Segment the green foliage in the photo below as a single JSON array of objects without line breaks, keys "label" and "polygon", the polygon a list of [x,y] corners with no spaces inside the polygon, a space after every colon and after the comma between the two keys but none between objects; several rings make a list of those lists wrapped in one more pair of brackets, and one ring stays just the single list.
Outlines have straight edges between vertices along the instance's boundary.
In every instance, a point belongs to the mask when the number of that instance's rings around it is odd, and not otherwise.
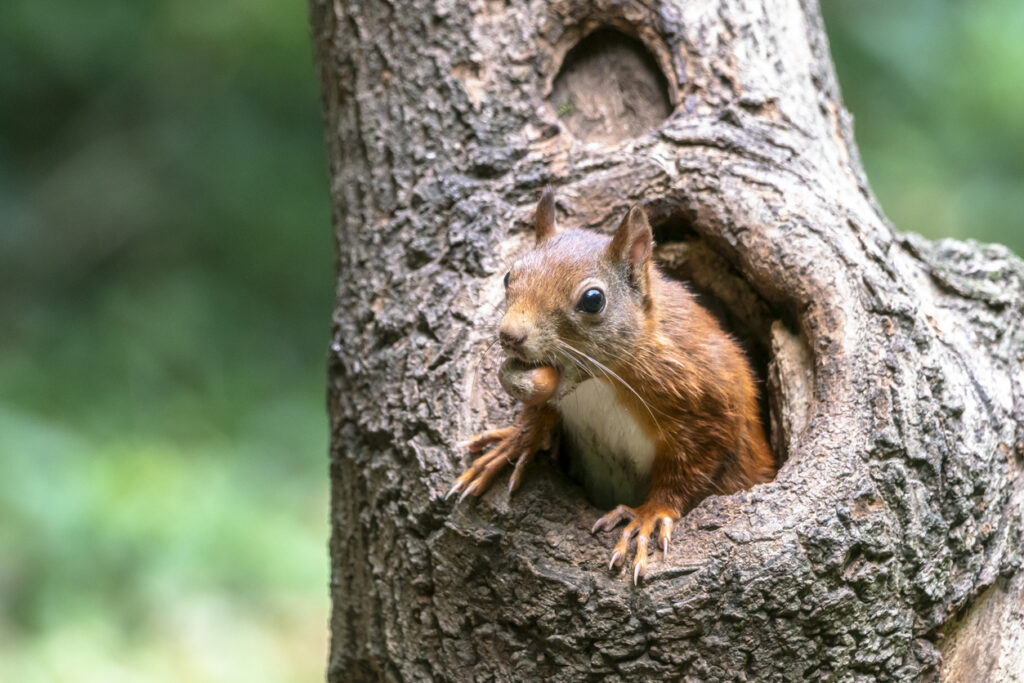
[{"label": "green foliage", "polygon": [[323,409],[325,352],[332,291],[332,251],[322,137],[305,8],[301,3],[102,0],[54,9],[45,3],[11,0],[0,7],[0,86],[7,104],[0,111],[0,519],[0,680],[294,681],[320,678],[326,662],[327,568],[326,420]]},{"label": "green foliage", "polygon": [[990,0],[978,3],[926,0],[905,0],[901,2],[825,0],[823,9],[846,106],[855,116],[855,133],[871,184],[891,221],[901,230],[919,232],[933,238],[946,236],[1004,243],[1024,255],[1024,191],[1024,86],[1024,4],[1013,0]]},{"label": "green foliage", "polygon": [[[327,186],[316,83],[304,3],[178,0],[102,0],[77,4],[6,0],[0,9],[0,311],[0,681],[294,681],[319,679],[325,664],[327,609],[327,493],[323,363],[333,286]],[[857,135],[872,182],[890,216],[901,229],[1005,242],[1024,252],[1022,175],[1024,171],[1023,11],[1019,2],[828,2],[826,18],[848,107],[857,115]]]}]

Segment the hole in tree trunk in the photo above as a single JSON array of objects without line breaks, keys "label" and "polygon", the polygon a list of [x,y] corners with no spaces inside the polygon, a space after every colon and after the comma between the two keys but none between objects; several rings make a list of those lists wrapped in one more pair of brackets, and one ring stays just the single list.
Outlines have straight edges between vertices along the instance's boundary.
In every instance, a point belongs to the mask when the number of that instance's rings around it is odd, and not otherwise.
[{"label": "hole in tree trunk", "polygon": [[[737,268],[697,231],[685,213],[671,209],[656,201],[647,205],[655,240],[654,259],[663,274],[686,285],[699,302],[739,344],[751,365],[757,384],[761,423],[776,463],[780,466],[785,462],[794,442],[806,426],[810,403],[812,364],[806,345],[782,314],[761,297]],[[646,497],[638,491],[635,500],[610,496],[587,476],[579,444],[563,437],[560,461],[564,473],[581,485],[588,502],[604,511],[617,504],[640,505]]]},{"label": "hole in tree trunk", "polygon": [[641,41],[612,28],[603,28],[590,33],[568,53],[554,82],[549,101],[562,123],[575,137],[589,142],[612,143],[638,136],[656,127],[671,114],[671,107],[666,78],[654,58]]},{"label": "hole in tree trunk", "polygon": [[809,402],[811,363],[803,343],[781,316],[764,301],[737,270],[696,231],[686,217],[680,214],[652,220],[656,245],[655,258],[660,268],[667,276],[685,283],[699,301],[740,344],[750,362],[758,382],[760,411],[763,426],[777,462],[780,466],[787,457],[790,443],[805,426]]}]

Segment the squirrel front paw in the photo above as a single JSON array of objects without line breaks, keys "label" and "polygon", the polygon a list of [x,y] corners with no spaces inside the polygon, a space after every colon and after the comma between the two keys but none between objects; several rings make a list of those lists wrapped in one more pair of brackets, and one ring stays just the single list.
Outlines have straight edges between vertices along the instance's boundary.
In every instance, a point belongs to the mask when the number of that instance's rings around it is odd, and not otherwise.
[{"label": "squirrel front paw", "polygon": [[470,495],[480,496],[488,489],[494,478],[506,465],[515,465],[509,481],[509,491],[513,492],[519,487],[524,469],[539,451],[552,449],[552,431],[557,421],[557,414],[552,409],[541,406],[528,407],[522,411],[513,425],[500,429],[487,431],[475,436],[462,444],[472,453],[480,452],[490,444],[496,444],[488,451],[474,460],[470,467],[456,480],[446,499],[461,491],[460,501]]},{"label": "squirrel front paw", "polygon": [[633,565],[633,574],[634,586],[638,583],[640,577],[645,576],[648,557],[648,542],[656,527],[660,527],[658,542],[663,554],[667,552],[674,519],[679,517],[678,512],[670,507],[648,503],[635,508],[620,505],[599,519],[592,528],[593,533],[603,530],[611,530],[624,520],[631,520],[623,530],[619,540],[614,549],[608,569],[620,566],[628,552],[630,540],[635,536],[637,549]]}]

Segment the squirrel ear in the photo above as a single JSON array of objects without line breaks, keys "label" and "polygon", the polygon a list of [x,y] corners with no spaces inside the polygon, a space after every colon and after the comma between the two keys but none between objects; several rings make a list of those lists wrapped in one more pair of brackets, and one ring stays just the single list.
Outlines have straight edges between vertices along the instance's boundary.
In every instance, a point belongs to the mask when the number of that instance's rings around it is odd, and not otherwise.
[{"label": "squirrel ear", "polygon": [[627,215],[616,230],[607,249],[609,255],[613,260],[625,261],[633,274],[639,274],[646,266],[651,257],[653,238],[652,230],[645,211],[641,205],[637,204],[632,206]]},{"label": "squirrel ear", "polygon": [[541,198],[537,206],[535,220],[535,225],[536,243],[539,244],[554,235],[556,231],[555,216],[554,193],[549,185],[543,191]]}]

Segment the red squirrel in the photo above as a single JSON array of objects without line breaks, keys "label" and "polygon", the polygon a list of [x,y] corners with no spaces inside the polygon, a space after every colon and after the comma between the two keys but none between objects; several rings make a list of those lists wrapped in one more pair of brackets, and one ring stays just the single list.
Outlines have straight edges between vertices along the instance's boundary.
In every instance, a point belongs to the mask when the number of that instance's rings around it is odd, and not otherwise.
[{"label": "red squirrel", "polygon": [[492,444],[456,481],[448,495],[481,495],[506,465],[514,465],[509,484],[510,492],[519,487],[524,469],[538,451],[557,448],[557,436],[568,441],[575,456],[571,467],[593,499],[603,499],[615,507],[594,524],[594,533],[628,522],[613,551],[609,568],[621,565],[635,535],[634,584],[646,573],[649,539],[657,529],[659,546],[666,553],[674,522],[708,495],[732,493],[772,479],[777,470],[761,424],[754,374],[742,350],[683,284],[664,277],[652,261],[653,234],[643,207],[634,205],[611,237],[583,229],[556,230],[554,196],[548,187],[537,206],[535,221],[536,246],[516,261],[505,276],[506,308],[499,329],[499,341],[507,356],[499,377],[505,390],[525,403],[511,427],[483,432],[463,444],[475,454]]}]

